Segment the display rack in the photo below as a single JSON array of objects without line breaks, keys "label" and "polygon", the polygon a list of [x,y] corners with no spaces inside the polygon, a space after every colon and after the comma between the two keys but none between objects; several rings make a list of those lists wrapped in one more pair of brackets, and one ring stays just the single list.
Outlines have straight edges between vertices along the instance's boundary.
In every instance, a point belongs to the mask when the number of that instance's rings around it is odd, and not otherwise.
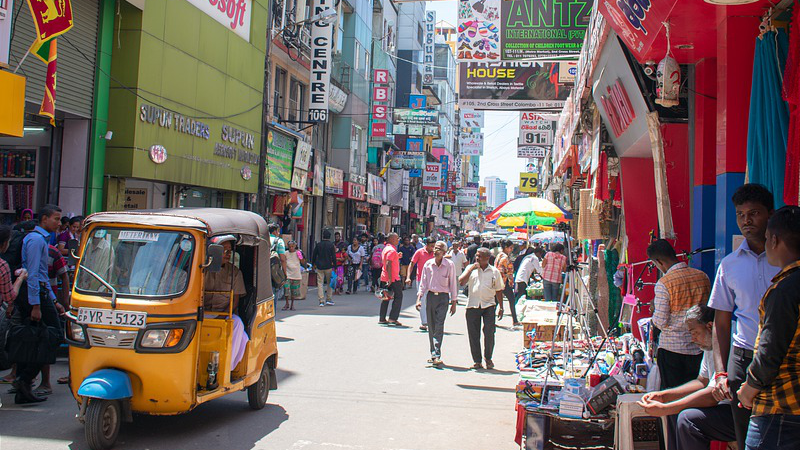
[{"label": "display rack", "polygon": [[36,172],[38,157],[36,148],[26,148],[0,147],[0,214],[13,214],[20,209],[35,209],[38,184],[36,177]]}]

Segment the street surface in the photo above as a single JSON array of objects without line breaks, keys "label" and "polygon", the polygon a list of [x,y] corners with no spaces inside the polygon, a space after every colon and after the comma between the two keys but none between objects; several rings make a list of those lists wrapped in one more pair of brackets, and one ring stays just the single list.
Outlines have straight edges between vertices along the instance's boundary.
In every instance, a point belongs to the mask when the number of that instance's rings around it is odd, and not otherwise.
[{"label": "street surface", "polygon": [[[389,328],[377,325],[378,301],[371,293],[335,296],[336,306],[319,308],[313,287],[306,300],[295,302],[296,311],[280,311],[282,303],[276,305],[279,356],[278,391],[271,391],[267,407],[260,411],[250,411],[244,391],[202,405],[186,415],[167,417],[134,416],[134,423],[123,424],[116,449],[178,450],[183,449],[243,450],[256,449],[285,450],[495,450],[514,449],[514,391],[516,380],[514,354],[522,345],[522,331],[510,331],[511,319],[505,316],[498,326],[493,371],[467,369],[472,365],[465,326],[463,296],[456,315],[447,319],[442,358],[446,367],[439,369],[428,367],[428,334],[419,330],[419,316],[413,305],[416,289],[405,290],[403,311],[400,320],[406,328]],[[83,426],[74,418],[78,407],[65,386],[55,384],[55,380],[67,372],[66,359],[59,361],[51,376],[55,393],[41,405],[19,407],[13,404],[13,395],[6,393],[10,385],[0,385],[0,450],[86,449]]]}]

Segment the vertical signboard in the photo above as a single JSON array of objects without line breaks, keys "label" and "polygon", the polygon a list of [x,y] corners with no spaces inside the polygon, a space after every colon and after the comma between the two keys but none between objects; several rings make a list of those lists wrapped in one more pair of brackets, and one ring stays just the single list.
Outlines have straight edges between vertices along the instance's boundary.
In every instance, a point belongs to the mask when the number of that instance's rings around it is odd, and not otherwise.
[{"label": "vertical signboard", "polygon": [[441,163],[425,163],[425,171],[423,177],[423,181],[422,188],[426,190],[437,190],[441,188]]},{"label": "vertical signboard", "polygon": [[384,69],[375,69],[373,72],[372,121],[370,127],[370,135],[371,139],[378,138],[386,138],[387,134],[388,104],[385,103],[389,101],[390,94],[388,85],[389,83],[389,71]]},{"label": "vertical signboard", "polygon": [[[309,122],[327,122],[329,113],[328,109],[330,82],[330,76],[332,61],[331,57],[333,26],[325,20],[311,22],[311,51],[310,74],[310,98],[308,116]],[[311,15],[319,15],[330,9],[334,8],[334,0],[317,0]]]},{"label": "vertical signboard", "polygon": [[435,41],[436,11],[426,11],[425,28],[423,52],[423,85],[432,85],[434,80],[434,65]]}]

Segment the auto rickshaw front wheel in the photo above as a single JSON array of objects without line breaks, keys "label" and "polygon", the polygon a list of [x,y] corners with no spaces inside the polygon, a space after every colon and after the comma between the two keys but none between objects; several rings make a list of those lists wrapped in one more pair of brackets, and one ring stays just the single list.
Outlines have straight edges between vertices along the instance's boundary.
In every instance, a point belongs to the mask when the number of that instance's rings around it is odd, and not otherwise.
[{"label": "auto rickshaw front wheel", "polygon": [[117,400],[110,400],[93,398],[84,400],[89,402],[86,410],[85,419],[85,435],[87,442],[92,450],[107,450],[111,448],[116,441],[120,429],[121,419],[122,421],[120,402]]},{"label": "auto rickshaw front wheel", "polygon": [[263,409],[266,404],[268,398],[270,382],[270,372],[267,361],[265,361],[262,367],[261,373],[257,382],[247,388],[249,405],[252,409],[257,410]]}]

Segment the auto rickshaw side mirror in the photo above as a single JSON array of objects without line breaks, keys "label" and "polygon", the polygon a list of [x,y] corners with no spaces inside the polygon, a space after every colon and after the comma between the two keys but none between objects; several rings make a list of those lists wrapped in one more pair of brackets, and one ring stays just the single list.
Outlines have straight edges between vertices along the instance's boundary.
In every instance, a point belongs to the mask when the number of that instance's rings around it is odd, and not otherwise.
[{"label": "auto rickshaw side mirror", "polygon": [[224,249],[222,245],[216,244],[211,244],[208,246],[207,253],[208,260],[204,267],[205,269],[212,273],[217,273],[221,271],[222,261]]},{"label": "auto rickshaw side mirror", "polygon": [[80,255],[77,254],[80,244],[77,239],[70,239],[67,244],[67,248],[69,251],[69,262],[74,266],[80,258]]}]

